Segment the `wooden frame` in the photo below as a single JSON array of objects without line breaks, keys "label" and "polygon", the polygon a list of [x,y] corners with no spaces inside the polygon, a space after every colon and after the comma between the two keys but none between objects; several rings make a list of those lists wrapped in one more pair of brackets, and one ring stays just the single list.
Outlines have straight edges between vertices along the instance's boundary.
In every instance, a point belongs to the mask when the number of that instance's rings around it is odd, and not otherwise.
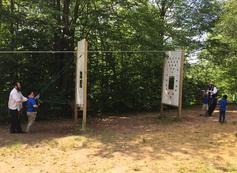
[{"label": "wooden frame", "polygon": [[[75,122],[78,122],[78,110],[83,111],[82,122],[82,130],[85,130],[86,128],[87,112],[87,71],[88,51],[88,44],[86,40],[84,39],[79,42],[78,43],[77,49],[76,64],[77,64],[76,68],[76,73],[75,78],[76,76],[75,83],[75,101],[74,114],[74,118]],[[81,57],[84,58],[82,81],[83,95],[83,104],[78,104],[76,98],[77,100],[78,95],[77,91],[78,83],[81,81],[78,81],[80,73],[79,75],[78,72],[78,68],[79,68],[77,63],[78,63],[80,56],[79,58],[79,54],[80,54],[84,55]],[[181,50],[180,71],[179,91],[178,106],[178,113],[177,115],[180,119],[182,112],[182,100],[183,80],[183,76],[184,54],[184,50]],[[167,105],[169,104],[162,103],[162,101],[161,101],[161,114],[163,114],[163,105]],[[164,79],[164,72],[165,66],[165,62],[164,60],[163,70],[163,74],[162,79]],[[162,99],[163,97],[163,84],[162,82]],[[83,44],[82,48],[79,47],[79,43],[82,44]],[[170,105],[168,106],[172,106],[174,105]]]},{"label": "wooden frame", "polygon": [[[178,107],[177,117],[180,118],[182,113],[182,99],[183,83],[183,75],[184,69],[183,71],[184,61],[184,50],[181,50],[180,70],[179,69],[180,75],[179,73],[180,78],[179,85],[179,93],[178,102],[178,106],[176,106],[169,104],[163,103],[161,99],[160,113],[162,116],[164,113],[164,105],[172,106],[177,107]],[[163,92],[164,88],[163,86],[165,70],[165,65],[166,61],[164,61],[163,67],[162,84],[161,98],[162,100],[163,98]]]},{"label": "wooden frame", "polygon": [[[86,128],[87,110],[87,70],[88,52],[88,44],[86,40],[84,39],[79,42],[78,43],[77,50],[76,63],[75,88],[75,98],[74,117],[74,121],[77,122],[78,122],[78,109],[83,111],[82,122],[82,130],[85,130]],[[80,82],[83,82],[82,83],[83,97],[82,104],[79,104],[77,99],[79,99],[78,92],[78,87],[80,86]],[[83,61],[83,72],[78,73],[79,69],[78,70],[79,66],[78,64],[79,62],[79,58],[84,58]],[[83,76],[82,77],[81,81],[79,80],[81,76]],[[78,45],[82,44],[82,46],[81,47]],[[79,56],[80,54],[84,56]],[[80,50],[81,49],[83,50]]]},{"label": "wooden frame", "polygon": [[184,65],[184,59],[185,53],[183,49],[182,50],[181,60],[180,73],[180,79],[179,94],[179,101],[178,114],[178,118],[180,118],[182,114],[182,104],[183,88],[183,81]]}]

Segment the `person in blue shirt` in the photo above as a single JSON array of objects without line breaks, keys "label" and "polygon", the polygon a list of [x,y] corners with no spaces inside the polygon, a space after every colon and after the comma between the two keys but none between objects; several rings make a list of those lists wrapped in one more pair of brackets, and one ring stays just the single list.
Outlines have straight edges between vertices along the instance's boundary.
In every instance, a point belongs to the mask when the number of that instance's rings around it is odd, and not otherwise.
[{"label": "person in blue shirt", "polygon": [[219,102],[220,108],[219,121],[220,123],[224,123],[225,121],[225,116],[227,105],[227,95],[224,95],[220,101]]},{"label": "person in blue shirt", "polygon": [[34,96],[34,92],[32,90],[30,93],[29,91],[28,98],[28,99],[26,103],[26,111],[28,119],[28,123],[27,125],[26,132],[30,132],[30,129],[36,118],[37,113],[37,109],[39,105],[38,106],[36,100]]}]

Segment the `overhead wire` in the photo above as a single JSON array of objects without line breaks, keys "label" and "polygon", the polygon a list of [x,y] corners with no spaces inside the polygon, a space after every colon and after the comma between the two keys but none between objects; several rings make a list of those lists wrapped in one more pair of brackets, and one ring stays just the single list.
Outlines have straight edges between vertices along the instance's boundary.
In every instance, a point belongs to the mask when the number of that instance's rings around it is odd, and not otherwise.
[{"label": "overhead wire", "polygon": [[[67,51],[63,50],[59,51],[46,50],[40,51],[30,51],[26,50],[24,51],[18,50],[20,51],[0,51],[0,54],[51,54],[66,53],[64,54],[71,53],[76,53],[77,51],[78,50],[73,50]],[[89,50],[86,52],[91,53],[158,53],[170,51],[171,50]],[[81,52],[85,52],[83,51],[78,51]]]},{"label": "overhead wire", "polygon": [[[0,51],[0,54],[57,54],[61,53],[68,54],[77,53],[77,50],[68,50],[70,51],[64,50],[56,51],[48,50],[38,51],[20,50],[15,50],[13,51]],[[91,53],[164,53],[172,50],[89,50],[86,52]],[[39,93],[42,94],[55,82],[67,71],[70,64],[68,64],[64,66],[62,70],[61,70],[55,75],[53,77],[48,84],[41,89]],[[42,101],[49,102],[50,102],[50,100],[44,100]],[[85,52],[83,51],[78,51],[81,52]]]}]

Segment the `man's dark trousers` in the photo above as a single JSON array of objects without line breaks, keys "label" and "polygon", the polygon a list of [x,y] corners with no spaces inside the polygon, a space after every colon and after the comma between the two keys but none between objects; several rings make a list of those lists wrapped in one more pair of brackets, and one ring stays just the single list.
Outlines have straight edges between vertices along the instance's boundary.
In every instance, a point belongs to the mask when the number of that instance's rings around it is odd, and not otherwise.
[{"label": "man's dark trousers", "polygon": [[211,98],[210,106],[209,107],[208,111],[208,115],[211,116],[216,107],[217,103],[217,98],[213,97],[215,98]]},{"label": "man's dark trousers", "polygon": [[224,123],[225,119],[225,111],[224,110],[220,110],[219,121],[220,123]]},{"label": "man's dark trousers", "polygon": [[13,110],[9,109],[10,116],[11,120],[10,133],[22,133],[22,130],[20,122],[20,115],[18,110]]}]

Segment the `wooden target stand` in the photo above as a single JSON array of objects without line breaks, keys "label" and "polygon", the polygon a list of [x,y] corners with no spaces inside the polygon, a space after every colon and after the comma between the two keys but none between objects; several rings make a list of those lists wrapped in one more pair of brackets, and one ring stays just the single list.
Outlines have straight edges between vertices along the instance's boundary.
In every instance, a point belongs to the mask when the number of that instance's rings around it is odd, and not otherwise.
[{"label": "wooden target stand", "polygon": [[[180,51],[179,54],[180,52],[179,59],[180,57],[179,64],[179,72],[174,75],[175,73],[174,72],[170,72],[170,69],[166,69],[169,68],[174,69],[177,68],[175,64],[173,67],[173,64],[169,66],[168,62],[166,61],[176,61],[171,59],[173,58],[171,57],[169,57],[169,53],[176,52],[174,51],[170,51],[166,53],[168,55],[168,59],[166,56],[164,63],[163,69],[162,92],[162,96],[160,112],[161,115],[164,115],[164,105],[166,105],[176,107],[178,108],[177,115],[178,118],[180,118],[182,114],[182,98],[183,86],[184,60],[184,50],[179,49],[181,50],[176,50],[176,51]],[[172,87],[170,89],[170,82],[175,82],[172,84],[176,86],[174,87],[177,87],[177,91],[176,92],[176,88]],[[175,96],[176,93],[176,100],[174,101],[172,100],[172,96]],[[165,99],[165,95],[170,98],[166,99],[168,98]],[[179,80],[175,81],[178,76]],[[175,77],[170,81],[169,79],[172,79],[170,78]],[[169,78],[168,80],[167,77]]]},{"label": "wooden target stand", "polygon": [[[75,86],[75,99],[74,114],[74,118],[75,122],[78,122],[78,112],[82,110],[82,130],[86,130],[87,110],[87,72],[88,52],[88,45],[87,41],[84,39],[78,42],[76,60],[76,65]],[[181,51],[180,56],[179,77],[179,85],[178,100],[178,104],[174,104],[165,102],[163,100],[164,83],[165,77],[165,73],[164,71],[163,77],[162,92],[161,111],[161,115],[163,114],[164,110],[163,111],[164,105],[178,107],[178,111],[177,115],[180,119],[182,112],[182,100],[183,80],[183,75],[184,55],[184,50],[179,50]],[[164,65],[164,69],[165,71],[165,66],[167,59],[165,59]]]},{"label": "wooden target stand", "polygon": [[87,71],[88,51],[88,44],[86,40],[84,39],[80,41],[79,41],[77,46],[76,65],[75,85],[75,97],[74,116],[74,121],[77,122],[78,122],[78,112],[81,111],[82,111],[82,130],[84,130],[86,129],[87,111]]}]

